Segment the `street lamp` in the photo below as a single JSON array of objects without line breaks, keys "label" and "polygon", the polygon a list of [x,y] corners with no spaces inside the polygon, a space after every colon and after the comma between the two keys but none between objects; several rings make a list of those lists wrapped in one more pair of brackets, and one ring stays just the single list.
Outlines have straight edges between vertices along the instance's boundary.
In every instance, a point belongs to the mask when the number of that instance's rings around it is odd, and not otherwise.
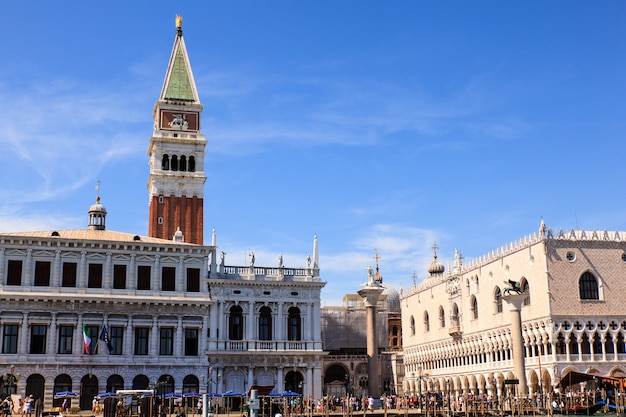
[{"label": "street lamp", "polygon": [[9,369],[9,373],[6,373],[3,375],[4,385],[7,389],[8,387],[8,395],[10,396],[15,393],[13,392],[15,387],[16,391],[17,388],[17,378],[14,374],[15,369],[13,365],[11,365]]},{"label": "street lamp", "polygon": [[154,383],[154,387],[157,392],[157,396],[159,391],[160,391],[161,395],[160,413],[161,415],[165,415],[165,403],[164,399],[165,395],[165,386],[169,384],[170,377],[168,376],[161,380]]}]

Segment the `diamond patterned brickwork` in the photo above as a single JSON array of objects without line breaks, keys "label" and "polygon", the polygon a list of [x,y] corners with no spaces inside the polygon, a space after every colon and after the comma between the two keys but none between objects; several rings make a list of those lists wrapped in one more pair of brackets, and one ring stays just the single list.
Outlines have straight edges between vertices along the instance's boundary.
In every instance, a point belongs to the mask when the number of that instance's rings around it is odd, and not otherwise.
[{"label": "diamond patterned brickwork", "polygon": [[[599,240],[591,240],[587,241],[554,239],[546,241],[548,250],[547,257],[552,316],[611,316],[623,314],[626,303],[626,263],[621,259],[626,247],[626,243],[622,242]],[[579,280],[582,274],[587,271],[591,272],[598,280],[600,291],[600,300],[581,300],[579,293]]]}]

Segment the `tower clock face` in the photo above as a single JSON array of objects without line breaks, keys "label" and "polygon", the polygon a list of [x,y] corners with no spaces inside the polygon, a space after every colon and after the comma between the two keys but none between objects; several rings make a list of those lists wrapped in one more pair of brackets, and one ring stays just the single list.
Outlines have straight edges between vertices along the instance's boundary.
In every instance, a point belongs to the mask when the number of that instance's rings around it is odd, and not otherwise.
[{"label": "tower clock face", "polygon": [[160,129],[164,130],[181,131],[199,131],[199,114],[195,112],[178,111],[162,110],[160,120]]}]

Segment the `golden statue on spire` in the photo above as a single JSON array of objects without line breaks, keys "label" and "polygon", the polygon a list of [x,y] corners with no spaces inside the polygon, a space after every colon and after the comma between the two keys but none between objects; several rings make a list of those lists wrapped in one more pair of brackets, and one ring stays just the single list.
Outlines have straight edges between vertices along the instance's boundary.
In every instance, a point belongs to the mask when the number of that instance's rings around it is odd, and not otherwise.
[{"label": "golden statue on spire", "polygon": [[177,29],[181,29],[182,27],[182,16],[178,15],[176,15],[176,25]]}]

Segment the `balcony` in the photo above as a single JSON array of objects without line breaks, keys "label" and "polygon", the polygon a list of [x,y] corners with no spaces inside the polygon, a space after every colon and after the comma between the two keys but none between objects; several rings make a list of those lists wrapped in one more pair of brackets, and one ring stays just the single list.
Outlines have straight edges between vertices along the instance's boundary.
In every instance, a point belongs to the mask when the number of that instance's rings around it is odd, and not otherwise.
[{"label": "balcony", "polygon": [[460,326],[452,326],[454,327],[449,327],[448,330],[449,335],[453,337],[459,337],[463,334],[462,333]]},{"label": "balcony", "polygon": [[267,352],[286,351],[310,351],[315,349],[316,342],[310,341],[287,341],[283,340],[279,341],[264,341],[258,340],[236,341],[229,340],[225,341],[217,341],[217,351],[227,351],[231,352],[235,351],[248,352],[256,352],[263,351]]}]

